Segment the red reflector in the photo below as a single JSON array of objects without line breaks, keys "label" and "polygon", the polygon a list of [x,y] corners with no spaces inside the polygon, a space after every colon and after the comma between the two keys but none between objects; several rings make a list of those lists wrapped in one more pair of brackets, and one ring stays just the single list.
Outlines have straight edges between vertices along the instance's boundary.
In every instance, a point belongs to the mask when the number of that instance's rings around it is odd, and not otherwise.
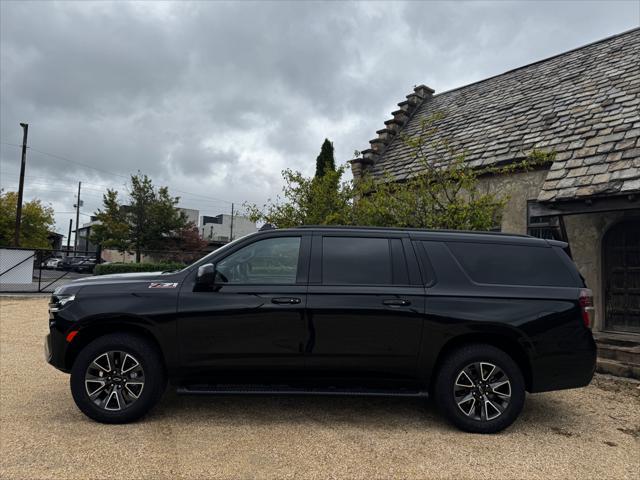
[{"label": "red reflector", "polygon": [[66,341],[69,343],[73,340],[78,333],[77,329],[76,331],[70,331],[66,337]]},{"label": "red reflector", "polygon": [[582,317],[584,324],[587,328],[591,328],[593,326],[593,322],[595,313],[595,308],[594,308],[592,291],[589,289],[582,289],[580,292],[579,302],[581,309]]}]

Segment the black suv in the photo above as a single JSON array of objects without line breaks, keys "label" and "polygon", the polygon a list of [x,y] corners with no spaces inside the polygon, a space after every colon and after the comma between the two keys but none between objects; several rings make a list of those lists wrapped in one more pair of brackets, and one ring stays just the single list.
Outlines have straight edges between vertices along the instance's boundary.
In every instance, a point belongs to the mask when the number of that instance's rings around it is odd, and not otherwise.
[{"label": "black suv", "polygon": [[595,370],[596,348],[589,328],[593,311],[591,294],[560,242],[506,234],[370,228],[311,227],[260,232],[232,242],[181,271],[97,276],[75,281],[56,290],[50,302],[50,332],[45,341],[46,359],[58,369],[71,373],[71,391],[76,404],[87,416],[104,423],[131,422],[146,413],[160,398],[169,379],[181,394],[254,394],[258,393],[358,395],[432,396],[446,417],[462,430],[493,433],[510,425],[521,411],[526,391],[537,392],[586,386]]}]

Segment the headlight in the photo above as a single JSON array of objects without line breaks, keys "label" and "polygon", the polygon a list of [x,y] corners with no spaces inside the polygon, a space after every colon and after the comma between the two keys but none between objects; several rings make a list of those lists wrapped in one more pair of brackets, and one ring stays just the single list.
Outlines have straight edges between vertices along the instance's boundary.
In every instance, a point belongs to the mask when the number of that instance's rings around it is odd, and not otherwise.
[{"label": "headlight", "polygon": [[66,305],[70,303],[75,300],[75,294],[54,294],[52,295],[49,307],[50,312],[56,312],[63,308]]}]

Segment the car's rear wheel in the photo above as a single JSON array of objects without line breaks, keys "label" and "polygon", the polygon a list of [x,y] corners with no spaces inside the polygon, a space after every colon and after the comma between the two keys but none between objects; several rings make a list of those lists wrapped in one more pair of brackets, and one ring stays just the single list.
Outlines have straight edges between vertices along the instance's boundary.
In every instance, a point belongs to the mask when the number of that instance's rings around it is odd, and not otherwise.
[{"label": "car's rear wheel", "polygon": [[80,352],[73,365],[70,379],[72,395],[78,408],[90,418],[103,423],[126,423],[136,420],[146,414],[159,400],[166,386],[166,376],[160,355],[155,347],[142,337],[129,334],[110,334],[99,338],[90,343]]},{"label": "car's rear wheel", "polygon": [[502,430],[512,424],[521,412],[525,397],[525,387],[522,374],[516,362],[505,352],[492,346],[483,344],[476,344],[462,347],[452,352],[446,357],[437,373],[434,390],[436,402],[439,408],[452,423],[462,430],[477,433],[494,433]]}]

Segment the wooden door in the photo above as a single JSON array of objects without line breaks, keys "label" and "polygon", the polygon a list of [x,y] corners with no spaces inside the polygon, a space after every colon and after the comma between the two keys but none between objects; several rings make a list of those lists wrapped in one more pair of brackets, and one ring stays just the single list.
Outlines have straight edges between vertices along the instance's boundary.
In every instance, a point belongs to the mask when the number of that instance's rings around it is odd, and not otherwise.
[{"label": "wooden door", "polygon": [[621,221],[606,233],[603,242],[604,274],[605,328],[609,330],[640,333],[640,219]]}]

